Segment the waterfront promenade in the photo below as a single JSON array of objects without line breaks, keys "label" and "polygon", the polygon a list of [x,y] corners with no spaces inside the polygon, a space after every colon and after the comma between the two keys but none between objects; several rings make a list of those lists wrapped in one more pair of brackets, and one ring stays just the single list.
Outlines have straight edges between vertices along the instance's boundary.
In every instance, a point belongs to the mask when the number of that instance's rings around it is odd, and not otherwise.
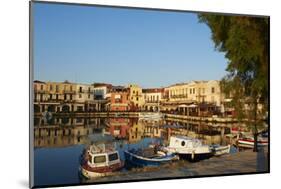
[{"label": "waterfront promenade", "polygon": [[95,181],[88,181],[91,182],[118,181],[133,180],[139,180],[155,178],[172,178],[189,177],[219,175],[255,173],[264,173],[269,171],[268,162],[268,151],[267,147],[262,149],[257,153],[252,151],[252,149],[247,150],[239,152],[232,154],[225,155],[218,157],[213,157],[209,159],[194,163],[192,163],[182,160],[178,162],[173,163],[169,165],[165,165],[155,168],[140,168],[134,169],[126,173],[111,177],[100,178]]},{"label": "waterfront promenade", "polygon": [[[81,117],[99,117],[103,118],[110,117],[123,117],[134,118],[138,118],[140,113],[144,113],[142,112],[137,112],[131,111],[133,112],[127,111],[119,111],[121,112],[114,111],[110,111],[108,112],[85,112],[81,113],[77,112],[73,113],[53,113],[53,115],[60,117],[66,117],[70,116]],[[235,123],[238,121],[234,118],[226,117],[210,117],[192,116],[182,115],[166,113],[162,113],[165,118],[170,119],[181,121],[185,120],[190,121],[210,122],[221,123]],[[43,114],[41,113],[35,113],[35,116],[40,116]],[[148,112],[146,113],[150,113],[152,112]]]}]

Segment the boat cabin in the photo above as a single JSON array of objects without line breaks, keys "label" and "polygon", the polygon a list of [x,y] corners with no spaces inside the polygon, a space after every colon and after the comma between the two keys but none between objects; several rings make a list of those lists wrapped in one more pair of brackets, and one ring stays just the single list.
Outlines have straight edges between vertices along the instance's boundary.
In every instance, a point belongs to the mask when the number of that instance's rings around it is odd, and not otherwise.
[{"label": "boat cabin", "polygon": [[178,149],[183,148],[195,148],[201,146],[202,146],[202,144],[200,140],[184,136],[171,136],[170,138],[169,147]]},{"label": "boat cabin", "polygon": [[89,166],[94,167],[99,167],[110,166],[116,164],[121,163],[121,162],[118,151],[117,151],[113,149],[106,149],[106,147],[100,147],[93,145],[92,145],[88,151],[89,159],[88,157],[88,162]]}]

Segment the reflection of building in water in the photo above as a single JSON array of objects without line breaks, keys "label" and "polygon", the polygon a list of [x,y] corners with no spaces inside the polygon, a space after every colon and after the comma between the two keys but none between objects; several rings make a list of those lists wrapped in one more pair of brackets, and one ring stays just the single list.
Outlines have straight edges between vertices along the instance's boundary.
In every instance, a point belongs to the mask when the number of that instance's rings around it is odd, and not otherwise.
[{"label": "reflection of building in water", "polygon": [[34,118],[34,147],[60,147],[72,145],[85,143],[88,135],[98,132],[102,132],[105,126],[101,122],[99,118],[92,119],[72,118],[57,118],[59,119],[54,118],[48,121],[41,118]]},{"label": "reflection of building in water", "polygon": [[129,130],[128,135],[128,139],[129,143],[135,143],[139,141],[143,138],[145,129],[145,125],[141,122],[136,121],[138,120],[133,120],[135,121],[132,121],[132,125]]},{"label": "reflection of building in water", "polygon": [[130,119],[126,118],[109,118],[108,122],[106,124],[108,128],[108,130],[112,136],[117,137],[115,138],[123,139],[127,138],[128,134],[128,131],[130,127]]}]

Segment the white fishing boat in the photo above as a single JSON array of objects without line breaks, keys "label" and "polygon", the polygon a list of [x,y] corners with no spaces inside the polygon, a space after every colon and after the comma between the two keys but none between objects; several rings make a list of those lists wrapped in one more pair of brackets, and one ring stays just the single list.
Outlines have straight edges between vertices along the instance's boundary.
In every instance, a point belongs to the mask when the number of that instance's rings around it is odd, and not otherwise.
[{"label": "white fishing boat", "polygon": [[[239,138],[237,142],[238,142],[238,146],[247,147],[253,147],[254,145],[254,137],[244,137],[246,136]],[[267,146],[268,144],[268,138],[264,137],[258,137],[257,142],[257,146]]]},{"label": "white fishing boat", "polygon": [[103,144],[96,145],[94,144],[90,145],[89,147],[85,149],[81,157],[80,162],[80,169],[81,175],[88,179],[92,179],[93,178],[106,176],[118,174],[115,172],[119,170],[124,166],[124,162],[120,160],[120,157],[118,152],[114,147],[112,144]]},{"label": "white fishing boat", "polygon": [[208,145],[204,145],[199,139],[196,139],[184,136],[171,136],[169,141],[169,145],[167,147],[163,147],[162,150],[168,152],[177,154],[181,159],[186,159],[192,161],[196,161],[208,158],[214,155],[213,153],[213,149]]}]

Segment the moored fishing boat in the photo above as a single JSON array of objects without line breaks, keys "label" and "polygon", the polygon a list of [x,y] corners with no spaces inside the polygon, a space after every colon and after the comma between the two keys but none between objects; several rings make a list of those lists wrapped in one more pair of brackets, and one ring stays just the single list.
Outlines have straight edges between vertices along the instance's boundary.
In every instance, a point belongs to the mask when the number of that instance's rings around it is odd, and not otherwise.
[{"label": "moored fishing boat", "polygon": [[151,147],[144,149],[133,149],[124,151],[126,162],[127,163],[131,165],[139,167],[150,166],[158,166],[162,164],[168,163],[179,159],[178,156],[173,153],[166,153],[156,149],[157,148],[149,148]]},{"label": "moored fishing boat", "polygon": [[[243,137],[241,138],[240,138],[237,140],[238,146],[253,147],[254,145],[254,137]],[[268,138],[262,137],[258,137],[257,142],[257,146],[267,146],[268,144]]]},{"label": "moored fishing boat", "polygon": [[118,170],[122,169],[123,165],[124,167],[124,162],[121,161],[120,158],[118,151],[110,144],[109,145],[104,143],[104,144],[95,145],[95,144],[90,145],[89,147],[85,149],[81,157],[80,162],[81,163],[80,168],[81,175],[88,179],[99,177],[107,176],[116,174]]},{"label": "moored fishing boat", "polygon": [[214,154],[212,149],[209,145],[205,145],[198,139],[196,139],[184,136],[171,136],[169,141],[169,145],[167,147],[163,147],[162,150],[170,153],[174,153],[178,155],[179,155],[180,159],[185,159],[191,161],[198,161],[204,159],[211,158]]}]

